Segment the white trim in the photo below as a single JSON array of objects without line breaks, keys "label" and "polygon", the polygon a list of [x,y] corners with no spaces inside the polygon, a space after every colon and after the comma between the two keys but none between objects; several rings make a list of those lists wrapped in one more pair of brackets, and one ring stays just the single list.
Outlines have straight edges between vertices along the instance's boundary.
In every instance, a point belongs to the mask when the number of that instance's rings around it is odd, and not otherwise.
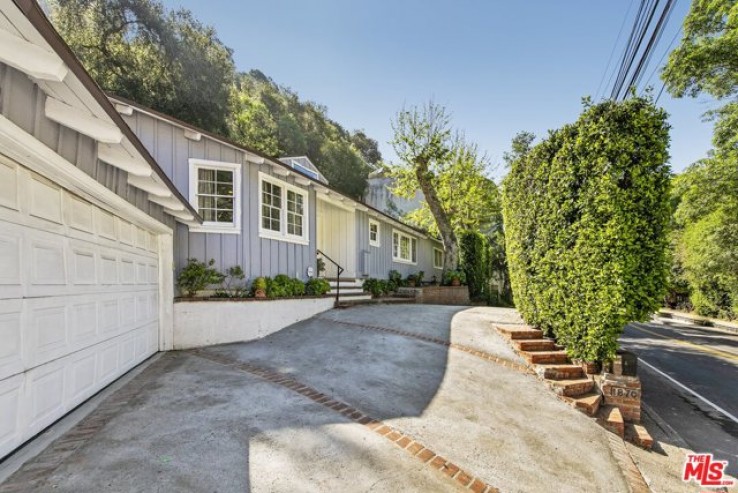
[{"label": "white trim", "polygon": [[47,96],[45,103],[45,116],[51,120],[87,136],[99,142],[117,144],[121,142],[123,138],[123,133],[117,125],[101,119],[87,112],[83,109],[76,108],[54,98]]},{"label": "white trim", "polygon": [[68,72],[68,68],[57,54],[49,51],[0,28],[0,61],[21,71],[36,79],[62,82]]},{"label": "white trim", "polygon": [[230,224],[203,220],[202,224],[195,227],[190,227],[190,232],[237,234],[241,234],[241,220],[242,198],[241,181],[242,165],[237,163],[189,158],[189,197],[190,203],[199,213],[198,194],[198,169],[204,168],[207,169],[233,171],[233,190],[234,194],[233,213],[233,222]]},{"label": "white trim", "polygon": [[98,159],[99,159],[113,166],[123,170],[133,175],[144,177],[152,176],[152,168],[144,161],[132,157],[125,149],[122,145],[100,143],[98,146]]},{"label": "white trim", "polygon": [[[294,243],[305,245],[309,245],[309,191],[292,185],[279,179],[260,171],[258,185],[258,204],[257,217],[259,228],[259,237],[269,239]],[[280,232],[274,231],[263,228],[262,221],[262,215],[263,197],[262,188],[265,181],[274,185],[281,187],[282,191],[281,197],[280,218]],[[291,235],[287,233],[287,191],[291,191],[295,193],[300,194],[303,198],[303,236]]]},{"label": "white trim", "polygon": [[[443,269],[443,263],[444,257],[443,259],[444,252],[443,250],[439,248],[433,247],[433,267],[436,269]],[[436,263],[436,252],[440,252],[441,254],[441,261],[440,265]]]},{"label": "white trim", "polygon": [[112,191],[55,152],[40,141],[26,132],[4,116],[0,115],[0,151],[19,163],[52,180],[70,191],[79,195],[93,204],[116,215],[125,214],[141,226],[155,232],[162,233],[172,233],[171,229]]},{"label": "white trim", "polygon": [[174,275],[173,238],[173,234],[162,234],[158,236],[157,246],[158,252],[158,287],[159,293],[158,297],[159,307],[158,313],[159,327],[159,351],[167,351],[173,349],[174,330],[173,323]]},{"label": "white trim", "polygon": [[[392,258],[393,262],[413,265],[417,265],[418,251],[419,241],[417,237],[411,236],[400,230],[393,228],[392,233],[392,241],[391,245],[392,251]],[[401,251],[399,243],[401,243],[403,237],[407,238],[410,244],[410,259],[404,259],[401,257],[395,256],[394,247],[394,236],[396,233],[398,236],[398,256]],[[415,255],[416,259],[414,262],[412,259],[412,252],[413,254],[412,245],[414,239],[416,247],[415,250]]]},{"label": "white trim", "polygon": [[174,196],[167,186],[159,182],[153,175],[149,177],[143,177],[129,174],[127,178],[127,183],[132,186],[141,190],[145,191],[151,195],[166,198]]},{"label": "white trim", "polygon": [[[377,220],[369,218],[368,220],[369,226],[369,245],[373,247],[381,247],[381,223]],[[377,225],[376,240],[372,240],[371,236],[372,232],[371,229],[372,225]]]}]

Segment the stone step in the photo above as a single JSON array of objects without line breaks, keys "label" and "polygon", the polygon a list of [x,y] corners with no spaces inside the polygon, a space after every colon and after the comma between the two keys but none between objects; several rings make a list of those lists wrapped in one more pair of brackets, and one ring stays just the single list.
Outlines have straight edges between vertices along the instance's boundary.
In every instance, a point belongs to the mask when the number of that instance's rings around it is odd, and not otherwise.
[{"label": "stone step", "polygon": [[559,380],[583,378],[585,374],[581,366],[570,364],[541,364],[535,366],[536,373],[541,377],[548,380]]},{"label": "stone step", "polygon": [[541,351],[539,352],[520,352],[521,356],[527,361],[532,364],[563,364],[570,363],[566,351]]},{"label": "stone step", "polygon": [[556,345],[552,340],[543,338],[545,339],[514,339],[512,342],[515,348],[521,351],[533,352],[534,351],[549,351],[556,350]]},{"label": "stone step", "polygon": [[574,405],[575,408],[590,416],[595,416],[597,413],[602,403],[602,395],[598,392],[590,392],[579,396],[567,398],[567,401]]},{"label": "stone step", "polygon": [[654,440],[643,425],[632,423],[625,423],[625,438],[629,441],[645,449],[649,450],[652,448]]},{"label": "stone step", "polygon": [[351,300],[356,300],[365,299],[369,300],[372,299],[372,295],[368,293],[361,292],[351,293],[346,293],[342,290],[339,294],[339,301],[344,299]]},{"label": "stone step", "polygon": [[577,397],[591,392],[594,387],[594,381],[587,378],[579,378],[581,379],[565,380],[548,380],[547,382],[558,395],[569,397]]},{"label": "stone step", "polygon": [[512,340],[527,339],[539,339],[543,337],[543,331],[529,327],[497,326],[497,330],[505,337]]},{"label": "stone step", "polygon": [[599,418],[605,428],[623,438],[624,436],[624,422],[622,414],[618,408],[614,406],[604,406],[600,408],[599,414]]}]

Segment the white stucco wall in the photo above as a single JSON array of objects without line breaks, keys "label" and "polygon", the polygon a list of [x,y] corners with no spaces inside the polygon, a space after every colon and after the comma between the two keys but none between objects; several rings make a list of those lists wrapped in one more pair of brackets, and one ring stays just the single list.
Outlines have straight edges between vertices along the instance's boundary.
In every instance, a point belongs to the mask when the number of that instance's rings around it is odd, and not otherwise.
[{"label": "white stucco wall", "polygon": [[333,308],[335,297],[322,298],[245,301],[179,301],[174,304],[174,349],[185,349],[226,343],[248,341],[261,338],[278,331],[288,326]]}]

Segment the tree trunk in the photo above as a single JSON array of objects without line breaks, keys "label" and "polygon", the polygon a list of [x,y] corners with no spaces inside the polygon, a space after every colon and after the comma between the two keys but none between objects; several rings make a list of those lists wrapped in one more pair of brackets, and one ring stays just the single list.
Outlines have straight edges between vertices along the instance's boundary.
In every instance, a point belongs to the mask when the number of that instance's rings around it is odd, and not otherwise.
[{"label": "tree trunk", "polygon": [[450,220],[439,199],[432,181],[432,176],[428,169],[428,163],[422,160],[418,159],[415,167],[417,180],[423,193],[430,210],[434,217],[444,245],[444,257],[443,274],[451,270],[456,270],[458,266],[459,249],[457,239],[452,227]]}]

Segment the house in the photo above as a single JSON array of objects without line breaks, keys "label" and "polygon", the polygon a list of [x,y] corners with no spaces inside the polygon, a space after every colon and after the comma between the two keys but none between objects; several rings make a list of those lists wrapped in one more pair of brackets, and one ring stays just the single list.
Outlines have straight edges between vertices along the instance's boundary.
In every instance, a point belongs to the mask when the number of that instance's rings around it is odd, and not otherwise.
[{"label": "house", "polygon": [[[174,184],[203,218],[202,224],[180,222],[176,228],[174,247],[176,269],[183,268],[188,258],[213,259],[220,270],[239,264],[249,278],[284,274],[303,279],[316,275],[316,257],[319,251],[345,269],[341,276],[349,281],[368,277],[387,278],[389,270],[396,270],[404,276],[423,271],[428,279],[435,275],[439,278],[442,270],[442,244],[434,238],[360,201],[351,198],[332,188],[316,166],[306,156],[274,159],[161,113],[116,96],[109,96],[122,116]],[[336,278],[336,266],[326,260],[326,278]]]},{"label": "house", "polygon": [[441,273],[442,255],[439,241],[331,188],[316,166],[300,156],[277,161],[139,105],[103,94],[33,0],[0,0],[0,460],[153,353],[173,349],[176,328],[173,322],[175,273],[191,257],[216,260],[219,269],[241,264],[248,277],[287,274],[304,279],[315,275],[319,250],[343,267],[345,278],[386,277],[392,268],[405,275],[423,270],[428,278]]}]

